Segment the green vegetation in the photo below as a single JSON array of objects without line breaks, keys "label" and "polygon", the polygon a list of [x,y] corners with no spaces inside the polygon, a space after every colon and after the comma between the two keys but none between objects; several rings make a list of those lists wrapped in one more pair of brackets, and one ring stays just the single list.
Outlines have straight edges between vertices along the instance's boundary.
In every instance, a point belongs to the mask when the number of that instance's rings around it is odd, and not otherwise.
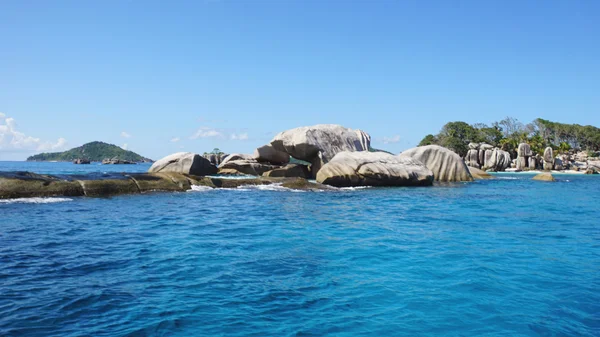
[{"label": "green vegetation", "polygon": [[464,157],[468,151],[468,144],[472,142],[479,143],[483,142],[498,147],[515,155],[519,143],[524,142],[529,143],[534,153],[542,154],[545,148],[549,146],[560,153],[564,153],[572,149],[584,149],[590,151],[600,151],[600,129],[593,126],[583,126],[576,124],[565,124],[553,122],[539,118],[528,124],[524,124],[513,118],[508,117],[500,121],[488,125],[481,123],[471,125],[460,121],[446,123],[438,135],[426,135],[418,146],[434,144],[440,145],[451,149]]},{"label": "green vegetation", "polygon": [[91,161],[101,161],[108,158],[117,158],[123,160],[138,162],[151,161],[151,160],[131,151],[125,150],[115,145],[104,143],[105,142],[94,141],[64,152],[46,153],[37,154],[28,158],[27,161],[72,161],[76,159],[88,159]]},{"label": "green vegetation", "polygon": [[209,152],[204,152],[203,154],[204,156],[212,154],[216,155],[220,155],[219,156],[224,154],[224,152],[223,152],[218,148],[214,148],[213,151]]}]

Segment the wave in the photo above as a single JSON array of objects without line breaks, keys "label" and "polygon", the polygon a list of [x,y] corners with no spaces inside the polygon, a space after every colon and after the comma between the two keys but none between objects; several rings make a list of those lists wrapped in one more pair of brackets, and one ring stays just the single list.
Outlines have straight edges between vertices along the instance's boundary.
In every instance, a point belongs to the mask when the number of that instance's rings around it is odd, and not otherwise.
[{"label": "wave", "polygon": [[306,192],[305,190],[301,190],[293,189],[281,186],[281,184],[279,183],[273,183],[275,184],[263,185],[243,185],[239,186],[235,189],[233,190],[242,191],[249,191],[253,190],[268,191],[275,191],[296,192]]},{"label": "wave", "polygon": [[194,185],[192,185],[190,190],[187,191],[190,192],[205,192],[213,190],[214,189],[208,186]]},{"label": "wave", "polygon": [[45,197],[34,197],[30,198],[24,198],[6,199],[0,200],[0,204],[26,203],[41,204],[55,203],[72,201],[74,199],[67,198],[49,197],[43,198]]}]

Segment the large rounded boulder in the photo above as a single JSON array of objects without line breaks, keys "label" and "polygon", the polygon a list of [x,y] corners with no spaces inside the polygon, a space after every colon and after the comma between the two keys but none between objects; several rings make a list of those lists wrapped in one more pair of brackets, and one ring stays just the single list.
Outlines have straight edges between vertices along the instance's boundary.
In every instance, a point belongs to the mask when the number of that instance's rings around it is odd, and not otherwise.
[{"label": "large rounded boulder", "polygon": [[265,145],[255,149],[253,157],[259,162],[265,162],[275,164],[285,164],[289,163],[290,157],[288,153],[281,151],[277,150],[270,145]]},{"label": "large rounded boulder", "polygon": [[284,152],[297,159],[312,163],[311,172],[315,175],[323,165],[330,161],[337,154],[345,151],[349,152],[364,151],[368,151],[370,146],[370,136],[363,131],[346,128],[340,125],[330,124],[322,124],[308,127],[301,127],[285,131],[276,135],[270,143],[273,148],[278,151]]},{"label": "large rounded boulder", "polygon": [[411,157],[421,162],[432,171],[436,181],[447,182],[468,181],[472,181],[473,179],[466,164],[460,156],[454,152],[446,148],[436,145],[426,145],[407,150],[401,153],[400,156]]},{"label": "large rounded boulder", "polygon": [[338,187],[373,186],[428,186],[432,184],[433,180],[433,173],[422,163],[412,158],[397,156],[382,152],[371,152],[363,151],[361,152],[341,152],[337,154],[327,163],[321,168],[317,174],[316,180],[320,183]]},{"label": "large rounded boulder", "polygon": [[169,172],[201,176],[216,174],[217,170],[216,166],[212,165],[209,160],[197,154],[188,152],[181,152],[172,154],[157,161],[151,166],[148,172],[153,173],[160,173]]}]

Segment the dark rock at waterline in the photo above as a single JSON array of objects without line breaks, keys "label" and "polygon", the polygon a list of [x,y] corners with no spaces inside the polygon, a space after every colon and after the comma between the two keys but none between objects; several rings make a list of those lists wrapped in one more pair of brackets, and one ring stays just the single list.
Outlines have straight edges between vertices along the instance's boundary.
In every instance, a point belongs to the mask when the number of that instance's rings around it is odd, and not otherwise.
[{"label": "dark rock at waterline", "polygon": [[183,192],[191,189],[193,185],[205,186],[213,188],[234,188],[247,185],[260,185],[281,184],[281,186],[296,189],[313,190],[330,189],[331,187],[316,183],[300,178],[273,178],[267,177],[243,179],[233,179],[193,176],[176,173],[120,173],[52,176],[48,175],[42,175],[29,172],[0,172],[0,199],[40,197],[73,197],[77,196],[100,197],[105,197],[126,194],[136,194],[152,192]]},{"label": "dark rock at waterline", "polygon": [[90,160],[86,159],[82,159],[81,158],[73,160],[73,164],[89,164],[91,163]]},{"label": "dark rock at waterline", "polygon": [[263,176],[268,177],[297,177],[306,179],[310,178],[310,173],[308,167],[309,166],[297,164],[289,164],[283,167],[274,169],[263,173]]},{"label": "dark rock at waterline", "polygon": [[104,159],[102,162],[103,165],[130,165],[137,164],[136,162],[125,160],[117,158],[106,158],[108,159]]}]

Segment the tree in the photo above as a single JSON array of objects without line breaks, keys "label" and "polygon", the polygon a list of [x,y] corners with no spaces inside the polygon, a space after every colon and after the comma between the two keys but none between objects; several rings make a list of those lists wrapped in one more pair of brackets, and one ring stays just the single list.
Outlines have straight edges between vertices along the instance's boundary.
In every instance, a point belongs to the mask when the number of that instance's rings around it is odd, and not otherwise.
[{"label": "tree", "polygon": [[431,134],[429,134],[425,136],[418,145],[419,146],[424,146],[428,145],[437,144],[437,138],[433,135]]}]

